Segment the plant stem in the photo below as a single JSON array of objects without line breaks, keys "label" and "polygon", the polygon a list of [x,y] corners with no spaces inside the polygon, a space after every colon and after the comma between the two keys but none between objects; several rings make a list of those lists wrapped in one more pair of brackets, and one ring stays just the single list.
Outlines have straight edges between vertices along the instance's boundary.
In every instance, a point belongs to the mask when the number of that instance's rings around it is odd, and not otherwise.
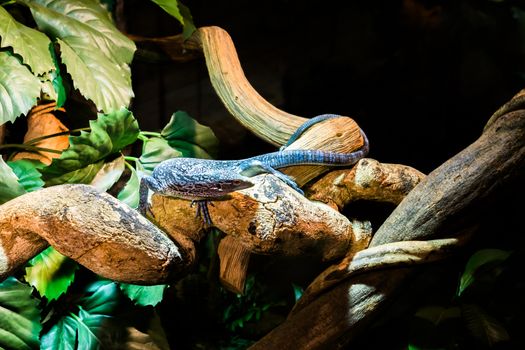
[{"label": "plant stem", "polygon": [[130,161],[137,162],[139,159],[136,157],[128,156],[124,156],[124,158],[126,161]]},{"label": "plant stem", "polygon": [[145,131],[141,131],[140,134],[146,136],[150,136],[161,137],[161,133],[157,132]]},{"label": "plant stem", "polygon": [[88,127],[83,128],[75,129],[57,133],[41,136],[30,140],[24,143],[24,144],[31,145],[36,143],[42,140],[54,137],[66,135],[82,131],[88,131],[91,129]]},{"label": "plant stem", "polygon": [[58,150],[40,147],[30,145],[26,144],[3,144],[5,145],[0,145],[0,150],[6,148],[4,149],[11,148],[16,148],[34,152],[48,152],[53,153],[60,154],[63,152]]}]

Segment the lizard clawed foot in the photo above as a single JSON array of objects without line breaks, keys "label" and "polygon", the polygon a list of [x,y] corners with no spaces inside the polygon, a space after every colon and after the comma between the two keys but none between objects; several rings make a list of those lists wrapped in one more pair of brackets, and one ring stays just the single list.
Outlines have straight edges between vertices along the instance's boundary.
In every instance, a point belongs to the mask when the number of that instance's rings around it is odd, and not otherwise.
[{"label": "lizard clawed foot", "polygon": [[208,207],[208,203],[210,203],[206,200],[192,200],[190,206],[191,207],[193,207],[195,203],[197,206],[196,216],[194,216],[197,217],[203,218],[204,222],[207,227],[211,227],[212,225],[212,221],[209,212]]}]

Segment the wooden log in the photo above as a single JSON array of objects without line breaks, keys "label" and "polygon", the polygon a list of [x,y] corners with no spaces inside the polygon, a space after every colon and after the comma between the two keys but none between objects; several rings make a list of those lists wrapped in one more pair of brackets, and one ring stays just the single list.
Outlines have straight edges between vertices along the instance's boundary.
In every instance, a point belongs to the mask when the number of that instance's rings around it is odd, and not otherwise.
[{"label": "wooden log", "polygon": [[[421,240],[443,238],[453,238],[476,223],[475,214],[480,207],[491,205],[487,200],[501,188],[522,173],[525,165],[525,110],[520,110],[502,115],[489,124],[480,138],[428,175],[399,205],[375,234],[371,246],[375,246],[403,240]],[[394,294],[413,271],[407,268],[361,274],[346,280],[322,294],[264,337],[249,349],[297,348],[304,349],[322,349],[343,347],[373,321],[375,316],[391,299]]]},{"label": "wooden log", "polygon": [[161,231],[137,212],[108,194],[98,192],[94,187],[85,185],[60,185],[25,194],[5,203],[0,206],[0,279],[7,277],[50,244],[59,252],[75,260],[87,268],[104,277],[119,281],[140,284],[157,284],[166,282],[191,265],[193,261],[186,251],[179,248]]},{"label": "wooden log", "polygon": [[226,236],[219,242],[218,251],[217,251],[220,261],[220,265],[219,278],[222,285],[231,292],[238,294],[244,294],[245,283],[251,254],[250,250],[232,236]]},{"label": "wooden log", "polygon": [[321,201],[330,205],[335,208],[343,208],[352,201],[363,200],[375,201],[399,204],[404,197],[426,176],[414,168],[408,166],[397,164],[389,164],[381,163],[373,159],[367,158],[361,160],[353,167],[349,169],[335,170],[328,173],[306,188],[306,193],[309,199]]},{"label": "wooden log", "polygon": [[[310,201],[271,175],[265,174],[251,178],[256,185],[250,188],[232,193],[230,196],[209,203],[209,212],[214,225],[223,232],[236,238],[251,251],[259,254],[316,255],[325,260],[330,260],[344,256],[353,245],[362,247],[369,238],[360,221],[351,221],[325,204]],[[190,202],[186,200],[164,197],[154,193],[152,197],[152,212],[159,225],[171,235],[185,235],[196,241],[202,237],[205,231],[203,220],[196,216],[196,208],[190,206]]]}]

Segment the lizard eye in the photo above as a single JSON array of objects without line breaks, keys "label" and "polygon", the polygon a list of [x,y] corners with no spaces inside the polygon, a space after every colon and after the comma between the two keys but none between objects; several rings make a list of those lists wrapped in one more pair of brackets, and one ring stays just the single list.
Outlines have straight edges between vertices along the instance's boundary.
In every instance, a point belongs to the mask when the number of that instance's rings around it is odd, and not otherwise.
[{"label": "lizard eye", "polygon": [[241,181],[239,180],[233,180],[233,184],[236,185],[240,185],[241,183]]}]

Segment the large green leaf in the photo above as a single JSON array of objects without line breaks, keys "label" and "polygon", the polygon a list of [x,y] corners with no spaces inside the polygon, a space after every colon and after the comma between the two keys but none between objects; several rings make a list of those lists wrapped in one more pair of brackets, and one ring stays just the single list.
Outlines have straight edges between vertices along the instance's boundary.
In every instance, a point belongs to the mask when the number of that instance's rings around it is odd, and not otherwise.
[{"label": "large green leaf", "polygon": [[46,180],[46,186],[52,186],[56,185],[69,183],[70,184],[90,184],[93,180],[97,174],[102,168],[104,164],[103,160],[97,162],[76,170],[62,174],[44,173],[43,172],[43,176]]},{"label": "large green leaf", "polygon": [[56,39],[60,46],[62,60],[73,80],[74,86],[88,99],[92,100],[99,110],[109,112],[129,105],[130,100],[133,96],[131,84],[130,70],[128,66],[132,59],[135,48],[134,43],[116,29],[111,21],[109,13],[95,1],[81,0],[64,1],[50,0],[41,0],[29,1],[24,1],[30,8],[39,28]]},{"label": "large green leaf", "polygon": [[22,185],[18,182],[18,178],[15,173],[4,161],[0,155],[0,205],[14,198],[26,193],[26,191]]},{"label": "large green leaf", "polygon": [[38,349],[39,345],[39,333],[41,329],[40,318],[40,311],[38,308],[38,301],[31,296],[32,290],[30,286],[21,283],[13,277],[9,277],[0,284],[0,349]]},{"label": "large green leaf", "polygon": [[39,79],[31,73],[27,67],[23,65],[20,61],[7,51],[0,51],[0,126],[8,121],[13,121],[22,114],[26,114],[36,103],[37,99],[40,95],[41,83]]},{"label": "large green leaf", "polygon": [[61,50],[61,58],[73,80],[73,84],[80,92],[85,97],[93,101],[99,110],[106,112],[110,112],[128,106],[131,99],[134,95],[131,85],[130,71],[125,67],[121,67],[105,57],[95,46],[86,46],[82,41],[75,37],[69,37],[62,40],[57,39]]},{"label": "large green leaf", "polygon": [[120,283],[120,288],[125,295],[136,304],[142,306],[148,306],[146,305],[154,306],[161,302],[163,298],[164,291],[169,286],[165,285],[158,285],[146,286]]},{"label": "large green leaf", "polygon": [[27,64],[35,75],[41,75],[54,69],[55,67],[51,58],[49,49],[51,45],[50,39],[44,34],[34,29],[28,27],[18,22],[2,7],[0,7],[0,29],[1,47],[12,47],[13,52],[21,56],[25,64]]},{"label": "large green leaf", "polygon": [[44,167],[45,165],[39,161],[35,160],[25,159],[21,159],[19,160],[6,162],[18,178],[18,183],[23,187],[25,191],[30,192],[40,189],[44,186],[44,182],[41,178],[41,173],[37,170]]},{"label": "large green leaf", "polygon": [[161,162],[167,159],[179,157],[183,154],[170,146],[167,140],[161,138],[153,137],[144,142],[141,158],[140,156],[139,160],[146,171],[150,171]]},{"label": "large green leaf", "polygon": [[53,247],[49,247],[34,258],[30,260],[29,265],[25,270],[26,271],[25,280],[31,285],[35,287],[41,296],[45,296],[49,300],[57,299],[61,295],[66,292],[69,286],[73,281],[75,276],[75,272],[78,268],[77,263],[56,251]]},{"label": "large green leaf", "polygon": [[485,312],[482,308],[477,305],[471,304],[464,304],[462,307],[462,313],[465,320],[465,326],[473,336],[485,345],[484,348],[493,348],[494,344],[505,342],[510,340],[510,336],[505,327],[504,323]]},{"label": "large green leaf", "polygon": [[70,0],[66,1],[54,0],[25,0],[24,2],[29,6],[39,29],[54,38],[74,38],[79,41],[78,45],[92,48],[97,50],[103,55],[114,62],[119,65],[130,63],[136,48],[134,42],[118,31],[112,22],[109,12],[96,1],[84,0]]},{"label": "large green leaf", "polygon": [[69,313],[60,319],[47,333],[42,336],[42,340],[41,349],[75,349],[74,344],[78,343],[81,349],[96,349],[102,346],[101,341],[103,333],[108,332],[104,327],[105,322],[111,318],[118,301],[118,288],[116,283],[108,281],[98,281],[89,285],[85,291],[86,296],[80,299],[78,307],[79,311],[78,314]]},{"label": "large green leaf", "polygon": [[504,261],[509,257],[511,253],[507,251],[496,249],[485,249],[476,252],[471,256],[466,265],[463,273],[460,280],[460,284],[458,290],[458,296],[462,295],[465,290],[476,280],[476,272],[482,267],[488,264],[498,263]]},{"label": "large green leaf", "polygon": [[199,123],[184,111],[177,111],[172,116],[169,122],[161,132],[161,136],[166,139],[171,147],[175,148],[181,152],[183,156],[187,157],[204,158],[211,158],[216,155],[218,147],[218,140],[213,132],[210,128]]},{"label": "large green leaf", "polygon": [[[69,136],[70,147],[61,154],[60,158],[55,158],[49,167],[42,169],[43,176],[47,185],[68,182],[72,182],[72,178],[78,178],[82,175],[83,183],[90,183],[96,174],[102,167],[104,158],[116,153],[126,146],[134,142],[138,136],[139,131],[137,122],[130,111],[123,109],[107,114],[99,114],[97,120],[90,122],[91,132],[83,132],[78,136]],[[62,176],[66,176],[67,180],[62,179],[56,180]],[[84,176],[86,173],[90,177]]]},{"label": "large green leaf", "polygon": [[76,335],[78,326],[75,318],[71,316],[67,316],[60,319],[47,333],[42,336],[41,341],[41,350],[75,350]]}]

